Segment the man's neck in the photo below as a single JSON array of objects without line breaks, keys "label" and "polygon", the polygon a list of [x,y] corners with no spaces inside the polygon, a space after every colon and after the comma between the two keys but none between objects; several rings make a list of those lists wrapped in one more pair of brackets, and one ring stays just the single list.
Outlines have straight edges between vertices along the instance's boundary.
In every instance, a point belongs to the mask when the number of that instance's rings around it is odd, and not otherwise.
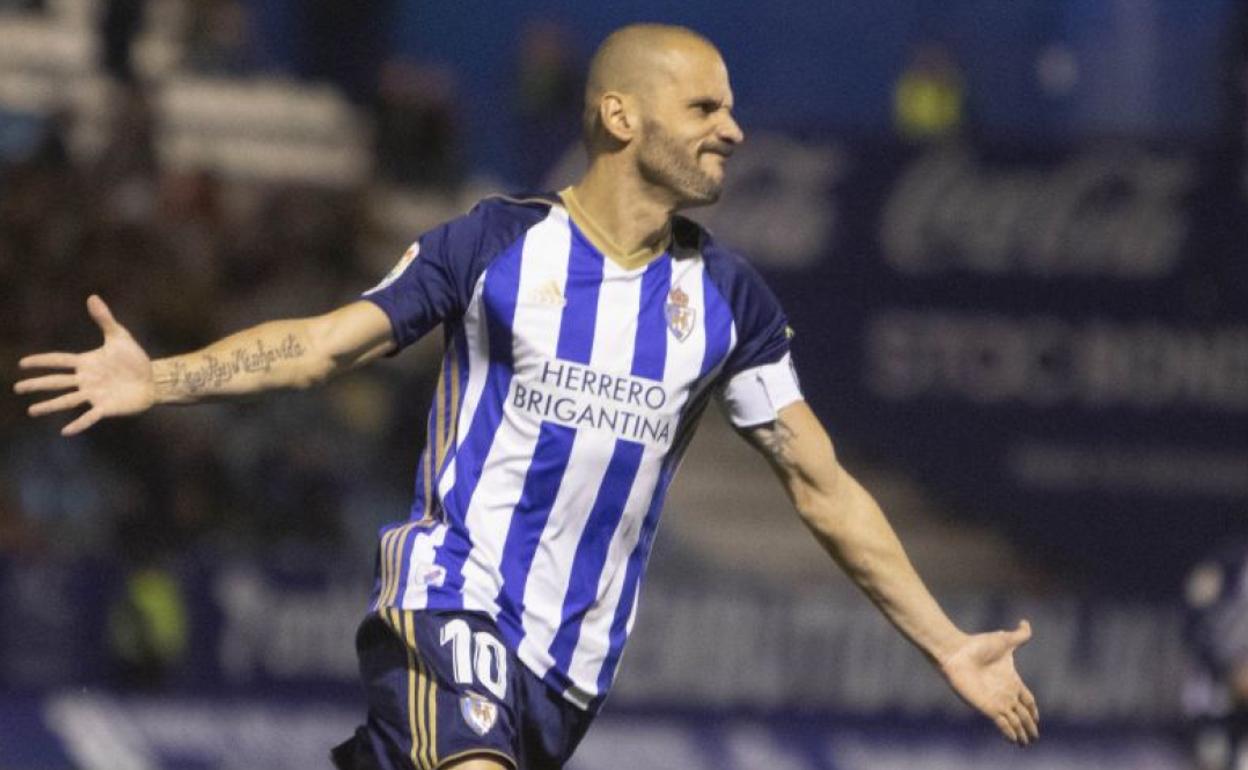
[{"label": "man's neck", "polygon": [[613,164],[599,160],[571,190],[576,201],[606,238],[624,255],[646,250],[662,251],[669,237],[671,217],[676,206],[637,178],[635,174],[612,168]]}]

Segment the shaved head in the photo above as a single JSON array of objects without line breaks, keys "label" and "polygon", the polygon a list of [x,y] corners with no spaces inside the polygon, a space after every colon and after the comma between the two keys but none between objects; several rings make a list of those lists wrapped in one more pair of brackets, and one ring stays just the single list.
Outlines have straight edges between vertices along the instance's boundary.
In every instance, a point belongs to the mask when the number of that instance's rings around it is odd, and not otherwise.
[{"label": "shaved head", "polygon": [[589,157],[587,176],[604,180],[603,186],[628,187],[672,210],[711,203],[718,199],[723,184],[725,163],[745,136],[732,115],[734,103],[726,65],[717,48],[708,39],[684,27],[639,23],[619,29],[606,38],[592,58],[587,80],[583,118],[584,141]]},{"label": "shaved head", "polygon": [[590,63],[586,86],[583,126],[585,142],[592,155],[602,136],[599,109],[602,96],[612,92],[644,98],[657,84],[676,76],[680,58],[692,54],[712,55],[717,60],[721,58],[715,46],[703,36],[685,27],[656,24],[635,24],[618,29],[606,38],[596,51]]}]

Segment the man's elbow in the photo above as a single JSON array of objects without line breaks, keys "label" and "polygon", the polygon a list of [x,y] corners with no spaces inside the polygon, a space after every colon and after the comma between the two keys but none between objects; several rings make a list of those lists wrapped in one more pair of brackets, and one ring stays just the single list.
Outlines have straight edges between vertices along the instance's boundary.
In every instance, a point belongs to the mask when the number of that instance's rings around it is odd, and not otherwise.
[{"label": "man's elbow", "polygon": [[319,386],[331,378],[335,368],[332,362],[327,360],[308,361],[310,362],[293,374],[290,385],[293,390],[307,390]]},{"label": "man's elbow", "polygon": [[352,369],[360,353],[345,343],[336,313],[330,313],[307,320],[304,333],[308,344],[308,355],[301,361],[301,365],[295,373],[292,384],[295,389],[304,390],[321,385],[341,373]]}]

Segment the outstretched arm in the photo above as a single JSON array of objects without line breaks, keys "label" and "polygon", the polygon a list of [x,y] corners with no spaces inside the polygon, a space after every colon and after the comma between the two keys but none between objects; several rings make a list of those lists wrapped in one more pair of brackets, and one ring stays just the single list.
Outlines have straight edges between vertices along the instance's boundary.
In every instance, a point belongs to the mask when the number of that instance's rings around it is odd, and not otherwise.
[{"label": "outstretched arm", "polygon": [[1030,626],[1024,620],[1016,630],[967,635],[958,629],[940,608],[911,564],[897,536],[873,497],[838,463],[829,437],[807,404],[803,400],[781,409],[776,421],[745,430],[746,437],[767,457],[802,519],[828,553],[892,623],[936,665],[959,696],[994,721],[1004,737],[1021,746],[1038,738],[1038,714],[1035,699],[1020,679],[1013,665],[1013,651],[1030,637]]},{"label": "outstretched arm", "polygon": [[20,380],[13,389],[18,393],[68,391],[30,406],[29,415],[38,416],[89,405],[89,409],[62,429],[63,436],[81,433],[102,418],[138,414],[157,404],[186,404],[283,388],[305,388],[385,354],[393,347],[390,323],[384,312],[370,302],[360,301],[320,316],[269,322],[241,331],[190,354],[152,360],[127,330],[114,319],[104,300],[94,295],[87,300],[87,310],[104,335],[102,346],[84,353],[49,352],[27,356],[18,363],[22,369],[52,369],[56,373]]}]

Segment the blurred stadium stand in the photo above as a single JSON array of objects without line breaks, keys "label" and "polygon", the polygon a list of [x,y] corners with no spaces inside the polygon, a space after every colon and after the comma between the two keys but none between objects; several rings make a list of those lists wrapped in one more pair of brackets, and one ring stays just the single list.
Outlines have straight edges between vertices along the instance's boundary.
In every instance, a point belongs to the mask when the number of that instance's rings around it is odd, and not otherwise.
[{"label": "blurred stadium stand", "polygon": [[[923,573],[958,620],[976,629],[1030,617],[1038,635],[1018,661],[1042,704],[1047,736],[1035,751],[1008,754],[853,590],[800,527],[765,468],[716,413],[708,415],[671,495],[634,637],[614,696],[572,767],[871,770],[887,768],[1187,768],[1180,699],[1185,669],[1179,591],[1184,573],[1231,534],[1248,535],[1248,190],[1247,14],[1228,0],[791,3],[781,24],[754,4],[650,3],[635,13],[695,26],[723,46],[749,140],[734,160],[725,201],[697,217],[758,260],[792,316],[802,379],[847,465],[879,496]],[[81,301],[98,290],[154,353],[180,351],[264,318],[323,312],[376,282],[415,236],[495,190],[557,186],[576,175],[576,77],[595,41],[630,17],[610,4],[376,3],[335,36],[342,3],[149,0],[127,46],[132,77],[116,70],[100,34],[109,0],[0,1],[0,371],[12,383],[21,353],[95,344]],[[435,341],[313,393],[150,414],[64,442],[52,422],[26,420],[23,400],[0,399],[0,769],[314,767],[359,718],[352,636],[367,596],[376,526],[404,515],[438,346]]]},{"label": "blurred stadium stand", "polygon": [[[360,185],[371,171],[366,118],[331,87],[276,78],[239,78],[208,77],[176,67],[188,57],[180,36],[185,8],[176,3],[154,3],[143,35],[134,42],[136,69],[154,103],[155,117],[161,127],[157,147],[163,167],[174,169],[207,169],[229,179],[274,182],[286,181],[337,187]],[[75,116],[70,142],[77,158],[94,159],[105,149],[112,104],[119,86],[98,66],[99,46],[90,14],[91,2],[65,2],[45,16],[10,20],[0,27],[0,101],[10,109],[44,114],[68,108]]]}]

